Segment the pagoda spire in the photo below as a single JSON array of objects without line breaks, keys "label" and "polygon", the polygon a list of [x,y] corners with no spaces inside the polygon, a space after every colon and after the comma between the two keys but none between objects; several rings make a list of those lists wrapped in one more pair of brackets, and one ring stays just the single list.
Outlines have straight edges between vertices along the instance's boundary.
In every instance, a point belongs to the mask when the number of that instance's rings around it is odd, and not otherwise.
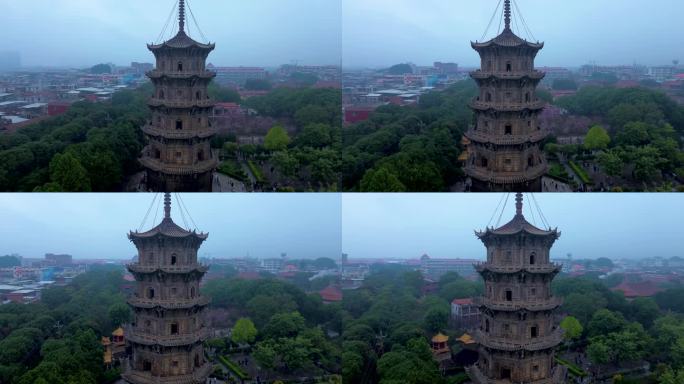
[{"label": "pagoda spire", "polygon": [[179,0],[179,31],[184,32],[185,32],[185,0]]},{"label": "pagoda spire", "polygon": [[511,18],[511,0],[505,0],[504,11],[505,26],[505,30],[510,30]]},{"label": "pagoda spire", "polygon": [[517,193],[516,194],[515,200],[516,202],[516,216],[523,216],[523,194],[519,192]]},{"label": "pagoda spire", "polygon": [[164,196],[164,209],[165,219],[170,219],[171,205],[171,197],[170,193],[166,192]]}]

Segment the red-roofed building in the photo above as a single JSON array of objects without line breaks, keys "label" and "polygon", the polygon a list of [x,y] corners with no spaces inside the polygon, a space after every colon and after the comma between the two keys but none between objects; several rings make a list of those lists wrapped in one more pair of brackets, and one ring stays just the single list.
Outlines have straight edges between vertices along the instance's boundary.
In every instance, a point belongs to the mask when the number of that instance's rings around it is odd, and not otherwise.
[{"label": "red-roofed building", "polygon": [[453,299],[451,305],[451,322],[455,327],[465,329],[472,329],[477,327],[480,322],[480,311],[479,306],[475,304],[472,298],[463,298],[461,299]]},{"label": "red-roofed building", "polygon": [[261,276],[256,272],[252,271],[243,271],[245,272],[240,272],[237,277],[240,279],[247,280],[255,280],[260,279]]},{"label": "red-roofed building", "polygon": [[344,120],[345,124],[351,124],[363,121],[368,120],[371,114],[376,108],[375,106],[353,106],[351,107],[346,107],[344,111]]},{"label": "red-roofed building", "polygon": [[627,299],[634,299],[638,297],[650,297],[663,290],[662,288],[658,287],[655,283],[651,281],[635,282],[630,282],[624,281],[619,285],[611,290],[618,291],[622,292]]},{"label": "red-roofed building", "polygon": [[323,300],[325,304],[342,301],[343,297],[343,293],[337,286],[330,285],[319,292],[319,294]]}]

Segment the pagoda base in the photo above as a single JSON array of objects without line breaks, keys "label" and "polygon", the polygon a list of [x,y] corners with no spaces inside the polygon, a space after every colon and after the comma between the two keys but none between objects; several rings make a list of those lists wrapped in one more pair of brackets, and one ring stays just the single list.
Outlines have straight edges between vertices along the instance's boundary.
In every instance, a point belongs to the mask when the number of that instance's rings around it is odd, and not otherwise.
[{"label": "pagoda base", "polygon": [[156,376],[151,374],[151,372],[143,372],[131,370],[128,370],[122,374],[122,379],[129,384],[205,384],[213,369],[213,365],[207,362],[190,374],[174,376]]},{"label": "pagoda base", "polygon": [[212,192],[212,171],[194,174],[178,175],[165,173],[147,169],[146,172],[146,186],[147,190],[157,192]]},{"label": "pagoda base", "polygon": [[542,192],[542,185],[541,178],[539,178],[522,183],[513,183],[499,184],[488,181],[484,181],[473,178],[471,178],[471,184],[469,190],[471,192]]}]

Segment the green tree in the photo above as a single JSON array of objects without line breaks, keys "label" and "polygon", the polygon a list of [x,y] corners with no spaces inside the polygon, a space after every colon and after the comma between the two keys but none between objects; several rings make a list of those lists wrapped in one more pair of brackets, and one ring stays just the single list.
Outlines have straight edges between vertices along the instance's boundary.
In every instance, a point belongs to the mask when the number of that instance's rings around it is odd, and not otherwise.
[{"label": "green tree", "polygon": [[393,174],[391,170],[386,167],[381,167],[378,169],[372,169],[368,170],[360,182],[360,187],[362,192],[405,192],[406,188],[395,174]]},{"label": "green tree", "polygon": [[564,335],[567,340],[576,340],[580,338],[582,334],[583,328],[580,322],[574,317],[570,316],[567,316],[561,321],[560,326],[564,331]]},{"label": "green tree", "polygon": [[264,146],[267,150],[272,151],[278,151],[286,149],[289,144],[290,144],[291,140],[286,130],[280,125],[276,125],[270,129],[266,136],[264,140]]},{"label": "green tree", "polygon": [[438,332],[444,329],[446,329],[448,320],[449,312],[448,308],[435,307],[428,310],[424,318],[424,328],[430,332]]},{"label": "green tree", "polygon": [[597,158],[599,164],[608,175],[614,176],[618,176],[622,175],[625,164],[621,157],[619,153],[614,150],[610,150],[605,152],[600,153]]},{"label": "green tree", "polygon": [[275,154],[270,158],[275,168],[283,177],[290,178],[295,177],[300,166],[299,160],[288,151],[286,150],[275,152]]},{"label": "green tree", "polygon": [[130,309],[128,305],[124,303],[115,303],[110,306],[108,311],[110,319],[111,319],[112,325],[117,326],[123,325],[129,323],[131,319],[132,314]]},{"label": "green tree", "polygon": [[232,329],[231,338],[234,342],[239,344],[246,343],[253,343],[255,339],[257,334],[257,330],[253,322],[248,318],[239,318]]},{"label": "green tree", "polygon": [[596,125],[590,129],[585,137],[584,143],[584,147],[588,150],[592,151],[595,150],[603,150],[607,148],[610,143],[610,137],[607,131],[603,127]]},{"label": "green tree", "polygon": [[283,313],[275,314],[268,322],[263,331],[264,337],[273,339],[287,337],[297,337],[305,328],[305,318],[297,311],[289,313]]},{"label": "green tree", "polygon": [[600,309],[595,312],[587,326],[589,336],[607,335],[608,333],[619,332],[628,324],[621,313],[611,311],[607,309]]},{"label": "green tree", "polygon": [[296,142],[297,145],[303,147],[322,148],[332,144],[332,140],[331,127],[326,124],[309,124],[297,135]]},{"label": "green tree", "polygon": [[244,84],[244,88],[248,90],[255,90],[259,91],[270,90],[272,89],[272,83],[269,81],[265,79],[247,79]]},{"label": "green tree", "polygon": [[90,181],[87,175],[87,171],[75,157],[69,153],[57,154],[50,163],[50,171],[51,179],[60,186],[62,191],[75,192],[86,192],[91,191]]},{"label": "green tree", "polygon": [[0,256],[0,268],[5,268],[17,266],[21,265],[20,259],[15,256],[11,256],[7,255],[8,256]]}]

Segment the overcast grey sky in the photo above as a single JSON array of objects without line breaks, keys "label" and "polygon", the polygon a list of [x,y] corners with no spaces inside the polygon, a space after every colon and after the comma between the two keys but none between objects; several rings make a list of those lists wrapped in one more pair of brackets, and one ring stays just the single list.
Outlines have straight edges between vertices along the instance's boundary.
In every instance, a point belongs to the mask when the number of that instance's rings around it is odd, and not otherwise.
[{"label": "overcast grey sky", "polygon": [[[341,251],[341,221],[340,194],[303,194],[182,194],[181,198],[199,230],[209,233],[209,237],[200,249],[200,256],[228,258],[249,255],[253,257],[278,257],[282,251],[292,258],[340,257]],[[137,252],[126,236],[129,230],[137,230],[153,200],[154,194],[75,194],[0,194],[0,255],[18,253],[26,257],[42,257],[46,253],[68,253],[77,258],[129,258]],[[184,226],[174,194],[172,204],[172,217],[177,224]],[[151,228],[155,210],[159,212],[156,222],[162,220],[162,205],[158,204],[148,218],[143,230]]]},{"label": "overcast grey sky", "polygon": [[[674,58],[684,60],[684,30],[681,26],[681,16],[684,11],[684,2],[679,0],[515,0],[535,37],[547,44],[536,60],[539,66],[579,66],[594,61],[600,64],[631,64],[635,62],[647,65],[669,65]],[[499,0],[343,0],[343,61],[345,67],[372,66],[386,66],[403,62],[412,62],[425,65],[437,61],[454,61],[466,66],[475,66],[480,58],[470,47],[470,41],[481,39]],[[498,17],[487,37],[493,37],[499,25]]]},{"label": "overcast grey sky", "polygon": [[[346,194],[342,196],[343,224],[342,249],[351,258],[417,258],[425,253],[438,258],[466,258],[481,259],[486,256],[484,245],[475,237],[473,230],[485,229],[504,194]],[[668,257],[677,256],[684,257],[683,229],[681,212],[684,212],[684,194],[535,194],[536,200],[549,223],[563,233],[552,249],[552,257],[562,257],[571,252],[576,259],[606,257],[615,258]],[[506,209],[499,224],[504,225],[515,214],[514,195],[510,195]],[[529,222],[534,222],[530,209],[530,203],[526,197],[524,212]],[[539,216],[535,213],[536,224],[541,227]],[[497,213],[491,225],[497,222]]]},{"label": "overcast grey sky", "polygon": [[[132,61],[151,62],[153,57],[145,45],[154,41],[160,33],[176,0],[0,0],[0,24],[2,28],[0,51],[21,51],[24,66],[87,66],[103,62],[127,65]],[[208,61],[220,66],[275,66],[296,61],[302,64],[341,64],[341,0],[187,0],[205,36],[218,45]],[[194,23],[190,21],[191,35],[201,40]]]}]

